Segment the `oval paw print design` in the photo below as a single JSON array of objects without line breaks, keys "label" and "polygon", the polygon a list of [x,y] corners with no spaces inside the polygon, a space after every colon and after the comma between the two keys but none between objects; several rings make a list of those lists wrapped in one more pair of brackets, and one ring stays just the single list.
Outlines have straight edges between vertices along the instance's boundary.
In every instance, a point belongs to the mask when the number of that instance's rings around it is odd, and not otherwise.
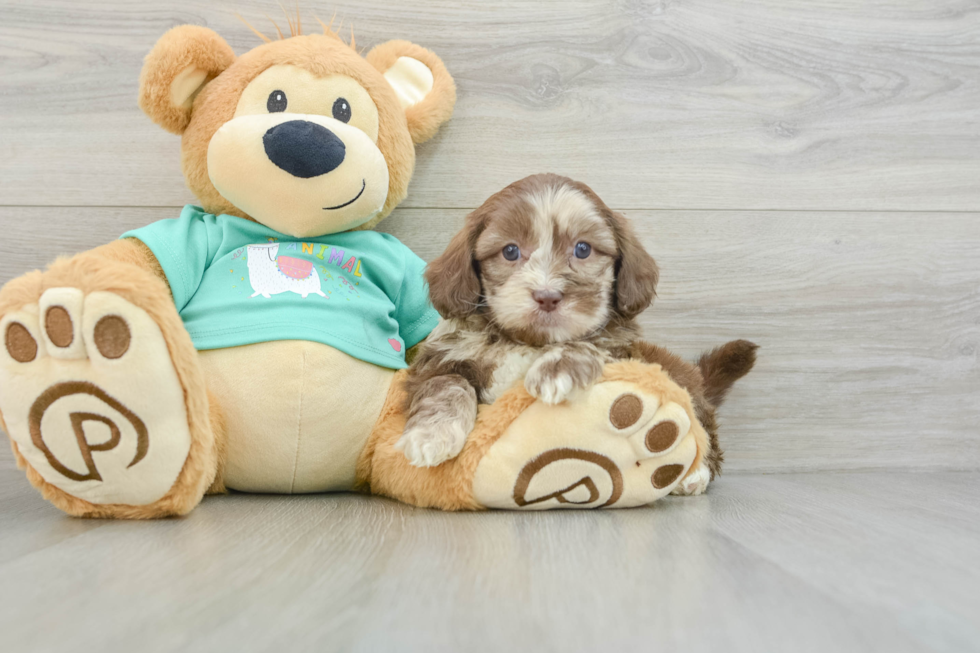
[{"label": "oval paw print design", "polygon": [[397,340],[389,337],[388,342],[391,347],[396,353],[400,353],[402,349],[402,344]]}]

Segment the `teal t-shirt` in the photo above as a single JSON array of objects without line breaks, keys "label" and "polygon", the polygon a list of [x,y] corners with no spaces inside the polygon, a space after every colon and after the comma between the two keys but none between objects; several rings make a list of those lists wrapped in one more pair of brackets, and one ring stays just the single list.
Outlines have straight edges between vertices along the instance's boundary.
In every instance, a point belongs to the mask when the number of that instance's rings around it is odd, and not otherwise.
[{"label": "teal t-shirt", "polygon": [[424,261],[391,235],[372,231],[356,231],[296,240],[251,221],[232,216],[207,214],[200,207],[186,206],[178,219],[163,220],[121,236],[139,239],[150,248],[165,272],[178,311],[198,350],[216,349],[275,340],[307,340],[326,344],[362,360],[395,370],[406,367],[405,350],[423,340],[437,324],[438,315],[431,305],[423,277]]}]

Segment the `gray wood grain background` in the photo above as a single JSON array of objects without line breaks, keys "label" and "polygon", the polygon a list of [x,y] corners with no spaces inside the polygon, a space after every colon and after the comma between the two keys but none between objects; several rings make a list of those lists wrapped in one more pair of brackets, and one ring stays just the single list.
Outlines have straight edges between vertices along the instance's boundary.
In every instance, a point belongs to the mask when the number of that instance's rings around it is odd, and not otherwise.
[{"label": "gray wood grain background", "polygon": [[[859,469],[980,469],[980,6],[971,1],[848,2],[579,0],[516,2],[362,0],[303,4],[303,16],[353,20],[358,45],[369,46],[390,38],[408,38],[433,49],[443,58],[460,87],[456,115],[440,135],[420,149],[417,169],[407,202],[382,225],[427,259],[439,253],[468,210],[505,184],[531,172],[554,171],[581,179],[633,219],[663,270],[659,301],[642,318],[649,338],[689,355],[732,338],[747,337],[762,345],[759,367],[736,388],[722,414],[722,435],[732,473]],[[241,53],[259,42],[235,17],[236,11],[263,29],[276,3],[248,0],[230,3],[166,0],[155,2],[0,1],[0,283],[56,257],[103,243],[129,228],[175,215],[192,198],[179,170],[179,139],[155,127],[135,106],[141,58],[165,30],[180,23],[207,24]]]}]

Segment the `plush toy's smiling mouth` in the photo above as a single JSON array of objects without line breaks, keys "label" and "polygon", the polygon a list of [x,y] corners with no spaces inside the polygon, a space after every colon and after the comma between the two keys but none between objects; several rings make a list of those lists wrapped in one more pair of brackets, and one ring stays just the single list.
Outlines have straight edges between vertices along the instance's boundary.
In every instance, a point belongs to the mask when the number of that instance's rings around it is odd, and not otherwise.
[{"label": "plush toy's smiling mouth", "polygon": [[366,187],[366,180],[362,179],[362,188],[355,197],[348,201],[344,203],[335,206],[329,207],[324,207],[323,210],[334,210],[346,207],[356,201],[363,193]]}]

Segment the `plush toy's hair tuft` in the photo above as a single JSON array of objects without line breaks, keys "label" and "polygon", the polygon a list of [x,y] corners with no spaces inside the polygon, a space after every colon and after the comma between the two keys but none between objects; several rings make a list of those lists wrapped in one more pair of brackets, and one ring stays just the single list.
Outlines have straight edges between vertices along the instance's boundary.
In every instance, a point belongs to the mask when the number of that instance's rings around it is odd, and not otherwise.
[{"label": "plush toy's hair tuft", "polygon": [[290,37],[302,35],[302,29],[300,12],[298,2],[296,9],[296,23],[294,24],[290,15],[280,1],[280,6],[283,10],[290,29]]},{"label": "plush toy's hair tuft", "polygon": [[283,40],[286,38],[276,22],[272,18],[266,14],[266,17],[276,30],[279,40]]},{"label": "plush toy's hair tuft", "polygon": [[[300,13],[298,7],[295,19],[283,8],[289,29],[289,37],[285,36],[283,32],[275,21],[266,13],[265,17],[272,23],[279,40],[303,35]],[[343,19],[338,25],[337,30],[332,29],[337,14],[334,14],[329,23],[325,23],[314,14],[314,19],[322,25],[324,35],[345,42],[340,34],[343,24]],[[270,43],[273,39],[262,33],[243,17],[236,13],[237,17],[256,35],[266,43]],[[352,24],[350,30],[349,47],[356,51],[356,42]]]},{"label": "plush toy's hair tuft", "polygon": [[[323,29],[323,34],[337,39],[343,42],[343,39],[340,35],[340,31],[343,25],[343,19],[338,25],[337,29],[333,31],[333,24],[336,18],[336,14],[333,15],[329,23],[325,23],[315,15],[314,18],[319,22]],[[356,51],[356,42],[353,29],[353,24],[351,24],[350,31],[350,36],[349,47]]]},{"label": "plush toy's hair tuft", "polygon": [[[253,26],[243,17],[239,14],[236,13],[236,15],[239,19],[243,23],[255,34],[266,43],[270,43],[272,40],[260,32]],[[282,38],[281,30],[280,33],[280,38]],[[276,27],[277,31],[279,31],[277,25]],[[273,23],[275,25],[274,20]]]}]

